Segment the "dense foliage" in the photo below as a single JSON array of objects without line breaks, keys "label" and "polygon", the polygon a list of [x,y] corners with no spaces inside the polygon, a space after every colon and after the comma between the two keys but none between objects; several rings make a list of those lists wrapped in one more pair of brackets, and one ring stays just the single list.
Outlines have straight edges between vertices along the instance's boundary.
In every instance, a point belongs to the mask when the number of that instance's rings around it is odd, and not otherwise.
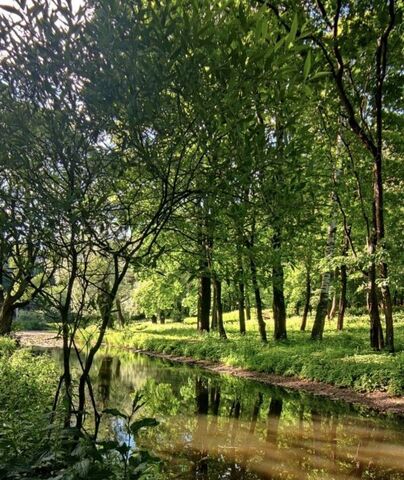
[{"label": "dense foliage", "polygon": [[[401,353],[392,358],[387,355],[402,350],[402,339],[393,335],[402,322],[404,264],[402,230],[403,143],[401,134],[403,118],[399,92],[402,80],[402,6],[398,1],[304,0],[178,0],[155,2],[140,0],[16,0],[0,7],[0,335],[9,335],[14,327],[24,328],[24,316],[33,327],[57,323],[63,342],[63,365],[51,411],[61,411],[61,427],[71,433],[70,457],[84,436],[93,454],[101,419],[91,385],[91,368],[108,329],[147,317],[153,322],[182,321],[187,315],[197,315],[196,331],[214,331],[217,337],[192,335],[200,348],[209,350],[211,345],[232,362],[258,369],[322,379],[335,370],[335,383],[367,389],[382,388],[401,393],[403,385],[393,377],[402,371]],[[355,356],[347,369],[330,368],[342,347],[344,356],[356,353],[356,340],[363,346],[366,328],[359,328],[353,341],[332,331],[346,328],[345,311],[356,314],[368,312],[367,342],[390,371],[382,383],[378,362],[372,363],[370,386],[366,386]],[[324,362],[305,364],[293,352],[296,326],[288,318],[292,313],[301,317],[300,331],[312,330],[302,349],[325,358]],[[21,363],[35,367],[26,354],[8,352],[4,357],[12,376]],[[223,313],[238,308],[238,337],[229,339]],[[77,334],[91,323],[95,326],[86,345],[79,345]],[[261,353],[251,361],[241,353],[252,346]],[[46,376],[46,360],[38,362],[38,383]],[[268,331],[279,345],[271,352]],[[127,455],[123,474],[128,476],[130,459]],[[338,317],[331,330],[325,320]],[[154,348],[167,349],[167,338]],[[72,370],[72,359],[79,360],[79,369]],[[189,344],[175,346],[182,354]],[[33,382],[33,397],[39,387]]]}]

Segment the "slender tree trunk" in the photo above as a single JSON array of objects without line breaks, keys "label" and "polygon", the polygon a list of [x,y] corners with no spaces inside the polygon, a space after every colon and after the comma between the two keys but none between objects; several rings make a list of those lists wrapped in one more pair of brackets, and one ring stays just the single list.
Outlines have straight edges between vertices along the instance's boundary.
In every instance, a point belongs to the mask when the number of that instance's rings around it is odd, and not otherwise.
[{"label": "slender tree trunk", "polygon": [[259,331],[261,339],[264,343],[267,343],[267,338],[265,320],[264,322],[263,316],[261,296],[257,278],[257,270],[256,265],[254,260],[251,255],[250,263],[252,282],[253,288],[255,296],[255,301],[257,321],[258,321]]},{"label": "slender tree trunk", "polygon": [[[329,293],[332,275],[332,271],[328,270],[322,274],[320,296],[316,311],[316,314],[312,330],[311,337],[314,340],[321,340],[323,336],[325,321],[327,315],[328,309]],[[336,216],[334,211],[328,230],[326,253],[326,258],[332,258],[335,246],[336,234]]]},{"label": "slender tree trunk", "polygon": [[116,298],[116,305],[118,317],[119,322],[121,327],[124,327],[126,322],[125,321],[124,315],[123,315],[121,303],[119,298]]},{"label": "slender tree trunk", "polygon": [[240,334],[244,335],[246,333],[245,314],[245,293],[244,276],[243,265],[241,255],[238,251],[237,261],[238,263],[237,288],[238,286],[238,300],[239,322],[239,326]]},{"label": "slender tree trunk", "polygon": [[280,249],[281,245],[279,231],[273,235],[272,244],[274,252],[274,258],[272,272],[273,302],[274,330],[274,340],[287,339],[286,322],[286,310],[284,294],[284,274],[282,262],[280,255]]},{"label": "slender tree trunk", "polygon": [[305,331],[307,323],[307,319],[310,307],[311,295],[311,279],[310,268],[308,265],[306,268],[306,282],[305,301],[303,315],[300,329],[301,331]]},{"label": "slender tree trunk", "polygon": [[216,283],[214,279],[212,279],[212,288],[213,292],[212,299],[212,307],[211,318],[212,316],[211,323],[211,328],[213,331],[217,329],[218,325],[218,319],[217,302],[217,298]]},{"label": "slender tree trunk", "polygon": [[381,268],[381,276],[384,281],[381,289],[382,293],[383,305],[385,317],[386,333],[386,343],[385,345],[387,350],[392,353],[395,351],[394,340],[394,332],[393,311],[391,295],[390,289],[388,283],[388,267],[386,263],[382,263]]},{"label": "slender tree trunk", "polygon": [[384,348],[384,341],[382,329],[379,312],[378,299],[376,281],[376,266],[373,261],[370,267],[368,276],[369,280],[368,291],[368,306],[370,318],[370,344],[373,349],[378,351]]},{"label": "slender tree trunk", "polygon": [[65,391],[64,398],[65,408],[64,427],[69,429],[71,425],[72,407],[72,380],[70,366],[70,355],[71,351],[69,330],[68,321],[68,312],[65,308],[61,313],[62,330],[63,352],[63,376],[65,388],[64,393]]},{"label": "slender tree trunk", "polygon": [[210,315],[211,293],[211,281],[209,277],[203,274],[200,278],[200,288],[199,292],[200,302],[200,321],[199,328],[201,331],[205,331],[209,332],[210,328]]},{"label": "slender tree trunk", "polygon": [[245,310],[245,287],[243,282],[239,282],[238,285],[238,293],[239,297],[238,301],[239,321],[239,330],[241,335],[245,335],[246,331]]},{"label": "slender tree trunk", "polygon": [[216,297],[217,315],[217,319],[219,334],[221,338],[226,339],[227,339],[227,337],[224,326],[223,319],[223,315],[222,294],[221,281],[216,278],[215,279],[215,287]]},{"label": "slender tree trunk", "polygon": [[337,304],[337,294],[335,291],[333,294],[331,303],[330,308],[328,314],[328,318],[329,320],[333,320],[336,314]]},{"label": "slender tree trunk", "polygon": [[250,297],[248,293],[245,294],[246,310],[246,320],[249,321],[251,320],[251,310]]},{"label": "slender tree trunk", "polygon": [[[347,268],[346,264],[342,264],[340,268],[340,292],[338,312],[337,329],[338,331],[342,331],[344,326],[344,317],[347,304]],[[342,255],[345,256],[347,255],[349,247],[349,240],[347,234],[345,234]],[[350,226],[349,228],[348,235],[350,232]]]},{"label": "slender tree trunk", "polygon": [[337,330],[342,332],[344,325],[344,317],[347,304],[347,269],[346,265],[341,265],[340,271],[341,283],[341,288],[339,300],[338,314],[337,325]]}]

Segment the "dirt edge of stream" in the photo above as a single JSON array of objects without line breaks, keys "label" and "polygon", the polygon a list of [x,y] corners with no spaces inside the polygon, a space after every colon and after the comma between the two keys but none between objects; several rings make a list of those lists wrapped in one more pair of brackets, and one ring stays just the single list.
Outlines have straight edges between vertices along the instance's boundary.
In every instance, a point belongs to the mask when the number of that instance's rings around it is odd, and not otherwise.
[{"label": "dirt edge of stream", "polygon": [[[390,396],[387,392],[379,391],[365,393],[357,392],[349,388],[338,387],[327,383],[268,373],[258,372],[230,366],[217,362],[206,360],[197,360],[190,357],[171,355],[127,347],[120,347],[138,353],[179,363],[196,366],[216,373],[227,374],[268,384],[285,388],[291,390],[297,390],[338,401],[343,401],[355,405],[363,406],[382,414],[392,414],[404,417],[404,396]],[[57,347],[62,347],[62,341],[56,332],[40,331],[22,331],[16,333],[16,337],[22,346]]]}]

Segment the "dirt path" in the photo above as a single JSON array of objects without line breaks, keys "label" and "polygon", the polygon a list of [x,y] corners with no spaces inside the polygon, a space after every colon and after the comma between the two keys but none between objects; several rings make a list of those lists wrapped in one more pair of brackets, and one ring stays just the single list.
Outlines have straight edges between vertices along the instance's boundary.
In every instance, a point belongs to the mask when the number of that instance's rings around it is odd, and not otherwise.
[{"label": "dirt path", "polygon": [[51,347],[62,347],[62,338],[59,336],[57,336],[57,332],[53,331],[22,331],[20,332],[16,332],[15,336],[19,342],[23,346],[28,346]]},{"label": "dirt path", "polygon": [[[359,393],[347,388],[341,388],[325,383],[301,379],[294,377],[286,377],[278,375],[251,371],[218,363],[205,360],[197,360],[187,357],[162,354],[141,350],[135,350],[128,347],[127,349],[150,356],[164,359],[184,364],[197,366],[216,373],[229,374],[239,377],[257,381],[263,383],[283,387],[292,390],[300,390],[318,396],[326,397],[330,399],[342,401],[357,405],[365,406],[380,413],[387,414],[394,414],[404,418],[404,396],[392,397],[385,392],[380,391],[368,393]],[[15,334],[22,346],[61,347],[63,342],[56,332],[38,331],[25,331]]]}]

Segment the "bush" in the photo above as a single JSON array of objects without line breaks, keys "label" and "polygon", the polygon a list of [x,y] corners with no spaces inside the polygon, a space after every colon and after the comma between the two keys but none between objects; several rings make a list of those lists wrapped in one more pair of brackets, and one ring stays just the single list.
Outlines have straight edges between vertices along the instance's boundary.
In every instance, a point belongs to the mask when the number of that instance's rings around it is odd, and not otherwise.
[{"label": "bush", "polygon": [[0,438],[0,465],[4,468],[8,465],[18,465],[19,461],[25,461],[30,458],[34,459],[40,450],[45,438],[48,425],[48,413],[51,408],[53,396],[55,392],[57,381],[57,373],[55,363],[46,355],[36,356],[27,349],[16,349],[15,342],[9,339],[0,339],[0,423],[2,427]]}]

